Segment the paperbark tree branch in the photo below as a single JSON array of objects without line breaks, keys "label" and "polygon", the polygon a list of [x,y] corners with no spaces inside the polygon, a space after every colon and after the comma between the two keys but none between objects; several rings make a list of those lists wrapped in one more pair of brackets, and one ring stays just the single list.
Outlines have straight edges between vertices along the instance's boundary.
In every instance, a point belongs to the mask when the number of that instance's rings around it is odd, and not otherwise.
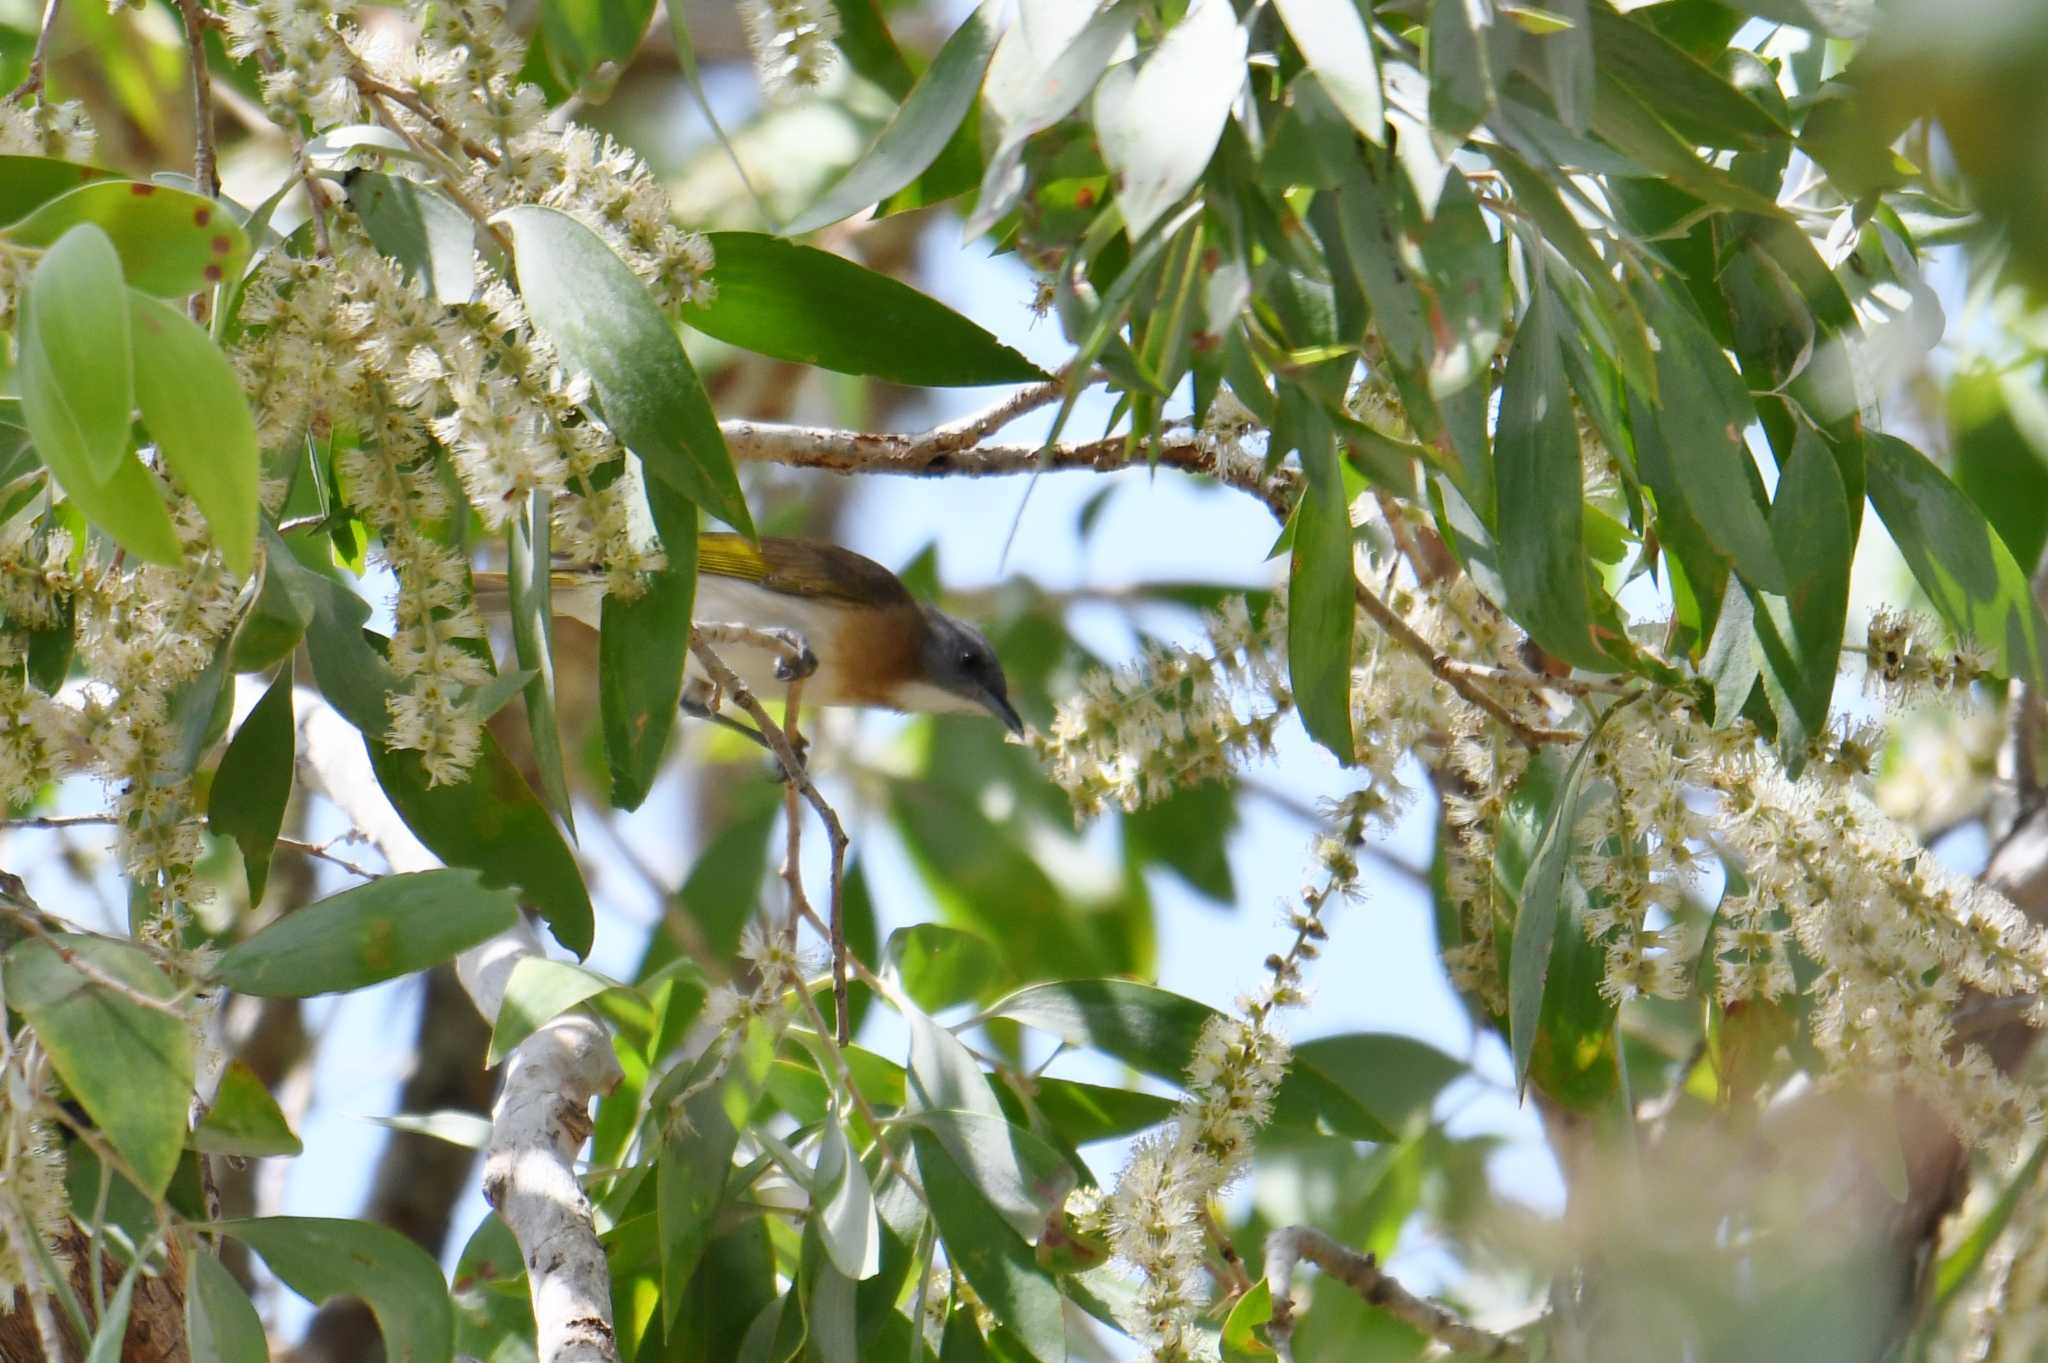
[{"label": "paperbark tree branch", "polygon": [[1353,1251],[1314,1227],[1290,1226],[1268,1234],[1265,1250],[1265,1274],[1273,1306],[1267,1334],[1282,1358],[1292,1358],[1289,1347],[1293,1326],[1292,1277],[1297,1264],[1305,1259],[1358,1294],[1363,1299],[1456,1352],[1470,1358],[1526,1361],[1528,1353],[1515,1339],[1476,1327],[1446,1308],[1411,1293],[1380,1268],[1374,1256]]}]

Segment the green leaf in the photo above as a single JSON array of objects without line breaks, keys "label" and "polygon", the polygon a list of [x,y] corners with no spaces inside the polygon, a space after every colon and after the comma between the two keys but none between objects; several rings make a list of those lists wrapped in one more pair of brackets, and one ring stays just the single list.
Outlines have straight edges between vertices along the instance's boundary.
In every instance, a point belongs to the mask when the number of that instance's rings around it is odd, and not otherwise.
[{"label": "green leaf", "polygon": [[233,837],[242,852],[252,908],[261,904],[269,867],[290,794],[295,760],[295,735],[291,670],[283,669],[246,717],[222,757],[209,790],[208,829],[216,836]]},{"label": "green leaf", "polygon": [[880,1270],[881,1234],[871,1187],[865,1168],[852,1150],[842,1124],[835,1113],[827,1122],[822,1134],[815,1167],[814,1222],[831,1263],[843,1277],[858,1281],[874,1277]]},{"label": "green leaf", "polygon": [[665,552],[666,567],[650,576],[642,596],[629,600],[607,593],[600,607],[599,670],[600,710],[614,806],[629,810],[639,807],[654,783],[677,715],[688,657],[697,574],[697,518],[695,509],[663,484],[646,482],[643,489]]},{"label": "green leaf", "polygon": [[986,116],[998,130],[977,201],[965,224],[965,235],[978,238],[1014,207],[1027,186],[1023,149],[1028,140],[1068,116],[1094,88],[1114,52],[1131,33],[1137,18],[1137,5],[1126,0],[1099,7],[1094,0],[1040,0],[1008,26],[995,51],[982,89]]},{"label": "green leaf", "polygon": [[925,388],[1041,381],[1047,376],[1028,360],[971,321],[910,286],[834,254],[755,232],[713,232],[717,294],[709,303],[687,305],[684,320],[707,335],[774,358]]},{"label": "green leaf", "polygon": [[[7,1003],[31,1024],[65,1085],[125,1161],[139,1187],[154,1199],[162,1196],[176,1168],[184,1145],[194,1069],[191,1033],[180,1016],[137,1002],[135,995],[168,1001],[177,990],[144,950],[123,942],[77,933],[22,941],[6,954],[4,975]],[[81,959],[96,977],[114,980],[120,989],[99,982],[66,958]]]},{"label": "green leaf", "polygon": [[270,1363],[267,1341],[260,1317],[240,1284],[218,1258],[205,1252],[189,1255],[185,1308],[187,1341],[191,1357],[217,1363]]},{"label": "green leaf", "polygon": [[[451,307],[469,302],[475,290],[476,233],[472,219],[453,202],[416,181],[379,172],[359,170],[350,172],[345,180],[348,202],[354,207],[378,252],[399,262],[408,281],[422,281],[428,297]],[[544,16],[558,8],[553,2],[544,8]],[[604,5],[595,7],[610,10],[627,6]]]},{"label": "green leaf", "polygon": [[247,233],[219,203],[196,194],[148,182],[106,180],[80,186],[46,203],[25,218],[0,231],[0,240],[31,248],[52,247],[74,227],[88,223],[102,230],[120,261],[120,271],[106,276],[158,297],[177,298],[240,276],[250,253]]},{"label": "green leaf", "polygon": [[912,1110],[959,1109],[1001,1119],[1001,1106],[988,1079],[972,1054],[953,1033],[912,1008],[902,1013],[909,1030],[909,1105]]},{"label": "green leaf", "polygon": [[130,295],[135,395],[146,426],[168,469],[202,510],[229,569],[239,578],[252,571],[257,527],[261,449],[239,378],[209,334],[183,314],[131,288]]},{"label": "green leaf", "polygon": [[534,324],[553,341],[569,371],[589,375],[606,423],[655,476],[749,537],[755,532],[711,405],[674,332],[634,274],[601,238],[570,216],[550,208],[523,204],[503,211],[491,220],[509,227],[513,240],[517,281]]},{"label": "green leaf", "polygon": [[1430,125],[1453,140],[1461,140],[1484,120],[1495,102],[1495,82],[1489,48],[1492,19],[1487,0],[1432,0],[1429,16],[1427,57]]},{"label": "green leaf", "polygon": [[817,203],[791,221],[784,231],[788,236],[806,233],[853,215],[907,187],[935,161],[974,104],[996,43],[998,4],[987,0],[951,35],[873,143]]},{"label": "green leaf", "polygon": [[1939,1260],[1935,1273],[1934,1304],[1929,1319],[1938,1322],[1951,1302],[1973,1277],[2011,1221],[2022,1200],[2038,1182],[2044,1166],[2048,1166],[2048,1141],[2043,1141],[2006,1183],[1991,1206],[1985,1211],[1962,1240]]},{"label": "green leaf", "polygon": [[683,1124],[661,1143],[656,1158],[656,1208],[660,1250],[663,1328],[670,1328],[686,1297],[686,1289],[712,1237],[715,1216],[724,1197],[738,1133],[727,1113],[719,1085],[695,1095],[683,1104]]},{"label": "green leaf", "polygon": [[41,205],[85,183],[111,176],[112,172],[91,166],[52,158],[10,155],[0,157],[0,225],[12,224],[25,217]]},{"label": "green leaf", "polygon": [[105,232],[87,223],[46,251],[29,278],[23,332],[21,390],[24,416],[37,449],[68,492],[74,481],[105,484],[128,455],[130,414],[133,407],[130,316],[119,260]]},{"label": "green leaf", "polygon": [[1235,883],[1227,849],[1228,838],[1238,825],[1239,814],[1236,787],[1225,782],[1213,781],[1185,787],[1123,816],[1127,855],[1141,863],[1165,866],[1173,871],[1191,888],[1222,905],[1235,903]]},{"label": "green leaf", "polygon": [[1978,508],[1920,452],[1902,440],[1886,435],[1869,435],[1866,441],[1868,496],[1934,607],[1957,634],[1995,651],[2005,674],[2039,687],[2048,686],[2048,625],[2029,587],[2028,577]]},{"label": "green leaf", "polygon": [[896,975],[905,993],[928,1014],[982,996],[1008,973],[998,949],[978,934],[926,922],[900,928],[891,934],[883,951],[883,966]]},{"label": "green leaf", "polygon": [[474,869],[443,869],[387,876],[300,908],[229,948],[220,959],[216,977],[231,990],[266,997],[304,997],[347,991],[435,965],[517,924],[519,900],[507,891],[485,889]]},{"label": "green leaf", "polygon": [[898,100],[902,100],[913,86],[914,76],[889,32],[877,0],[831,0],[841,22],[837,44],[854,70]]},{"label": "green leaf", "polygon": [[1777,717],[1781,750],[1793,755],[1824,731],[1834,688],[1847,614],[1850,572],[1855,549],[1851,510],[1834,454],[1820,436],[1802,424],[1780,479],[1770,524],[1792,588],[1788,597],[1762,594],[1753,618],[1766,694]]},{"label": "green leaf", "polygon": [[1597,64],[1602,77],[1618,80],[1657,111],[1658,116],[1686,141],[1695,145],[1742,151],[1761,150],[1790,136],[1759,102],[1750,99],[1719,74],[1647,26],[1614,12],[1602,3],[1591,6],[1591,27]]},{"label": "green leaf", "polygon": [[1225,1363],[1240,1363],[1244,1360],[1270,1356],[1275,1352],[1253,1333],[1254,1329],[1269,1322],[1272,1316],[1272,1304],[1269,1285],[1264,1278],[1260,1278],[1249,1290],[1243,1293],[1232,1307],[1222,1327],[1220,1345]]},{"label": "green leaf", "polygon": [[1115,176],[1118,204],[1129,239],[1134,243],[1196,185],[1211,158],[1246,75],[1247,36],[1228,0],[1197,0],[1134,71],[1132,63],[1110,68],[1095,87],[1093,121],[1103,157]]},{"label": "green leaf", "polygon": [[246,1062],[239,1059],[229,1062],[210,1106],[192,1134],[192,1147],[200,1152],[244,1158],[299,1155],[303,1148],[273,1096]]},{"label": "green leaf", "polygon": [[1156,987],[1123,979],[1061,981],[1027,987],[993,1004],[984,1016],[1008,1018],[1061,1038],[1070,1045],[1097,1050],[1144,1072],[1177,1083],[1184,1081],[1186,1069],[1205,1024],[1217,1013],[1206,1004]]},{"label": "green leaf", "polygon": [[285,1285],[318,1306],[339,1295],[363,1298],[377,1321],[389,1363],[449,1363],[454,1329],[453,1309],[437,1262],[398,1230],[364,1221],[302,1217],[270,1217],[221,1221],[211,1227],[250,1246]]},{"label": "green leaf", "polygon": [[573,803],[567,781],[556,704],[556,686],[552,639],[552,577],[550,493],[537,487],[529,498],[524,514],[511,519],[507,526],[507,578],[515,656],[522,670],[532,673],[524,688],[524,704],[541,793],[574,838]]},{"label": "green leaf", "polygon": [[1594,104],[1595,58],[1590,23],[1589,0],[1549,0],[1549,9],[1568,22],[1567,28],[1543,36],[1537,45],[1547,88],[1560,122],[1573,133],[1584,133],[1590,124]]},{"label": "green leaf", "polygon": [[1370,1110],[1391,1126],[1402,1127],[1418,1115],[1426,1115],[1437,1096],[1448,1084],[1467,1073],[1467,1065],[1425,1042],[1394,1033],[1349,1033],[1302,1042],[1294,1048],[1294,1064],[1311,1066],[1341,1088],[1369,1103]]},{"label": "green leaf", "polygon": [[1739,580],[1731,576],[1727,582],[1713,632],[1699,670],[1712,685],[1714,698],[1714,727],[1721,728],[1735,721],[1750,695],[1760,672],[1761,661],[1751,597]]},{"label": "green leaf", "polygon": [[1041,1077],[1032,1082],[1031,1106],[1059,1138],[1074,1148],[1097,1141],[1118,1138],[1153,1126],[1169,1118],[1178,1106],[1172,1098],[1130,1089]]},{"label": "green leaf", "polygon": [[[417,753],[392,750],[373,740],[368,747],[379,784],[416,837],[447,864],[479,870],[486,886],[519,886],[525,900],[544,917],[557,941],[580,957],[587,954],[594,938],[594,912],[577,861],[542,804],[486,728],[476,764],[465,782],[433,786]],[[322,678],[322,691],[333,697]]]},{"label": "green leaf", "polygon": [[1660,505],[1667,491],[1683,504],[1717,551],[1728,557],[1748,584],[1781,594],[1789,584],[1765,518],[1759,481],[1744,434],[1757,415],[1753,401],[1716,341],[1694,314],[1663,289],[1646,289],[1647,310],[1658,341],[1656,366],[1659,392],[1658,429],[1681,475],[1670,486],[1658,488]]},{"label": "green leaf", "polygon": [[1060,1152],[1038,1137],[998,1116],[958,1110],[925,1110],[911,1118],[920,1127],[937,1137],[959,1170],[1020,1237],[1034,1240],[1045,1226],[1049,1214],[1059,1207],[1077,1182],[1074,1169]]},{"label": "green leaf", "polygon": [[1292,521],[1296,535],[1289,563],[1288,656],[1291,686],[1306,730],[1346,767],[1357,760],[1350,721],[1356,602],[1349,504],[1337,460],[1332,432],[1311,395],[1290,382],[1280,388],[1281,422],[1274,435],[1275,448],[1298,448],[1308,478]]},{"label": "green leaf", "polygon": [[122,1356],[136,1280],[143,1267],[143,1261],[137,1258],[123,1274],[90,1345],[85,1363],[120,1363]]},{"label": "green leaf", "polygon": [[620,988],[619,983],[581,965],[530,955],[517,963],[506,985],[502,1005],[495,1022],[485,1064],[487,1068],[496,1067],[522,1042],[547,1022],[608,989]]},{"label": "green leaf", "polygon": [[[566,85],[581,87],[595,75],[598,87],[608,90],[638,47],[652,15],[655,0],[545,0],[540,8],[541,28],[546,37],[549,53],[555,58]],[[608,64],[613,68],[607,80],[602,69]]]},{"label": "green leaf", "polygon": [[1360,135],[1377,145],[1385,142],[1385,110],[1377,59],[1371,35],[1355,4],[1322,0],[1277,0],[1276,7],[1302,58],[1326,94]]},{"label": "green leaf", "polygon": [[1597,725],[1576,750],[1532,854],[1518,901],[1508,978],[1509,1026],[1517,1086],[1525,1085],[1535,1045],[1545,986],[1558,929],[1562,891],[1574,848],[1573,833],[1584,794],[1589,757],[1600,737]]},{"label": "green leaf", "polygon": [[1406,197],[1398,182],[1383,182],[1381,165],[1373,161],[1364,173],[1350,177],[1338,192],[1338,213],[1346,257],[1371,308],[1373,319],[1396,363],[1410,370],[1419,370],[1429,354],[1431,338],[1420,298],[1410,280],[1403,243]]},{"label": "green leaf", "polygon": [[1615,666],[1596,644],[1588,601],[1588,567],[1585,542],[1581,454],[1576,419],[1564,371],[1555,303],[1546,287],[1537,284],[1508,358],[1501,397],[1495,447],[1499,565],[1512,616],[1546,652],[1576,667],[1607,671]]},{"label": "green leaf", "polygon": [[912,1133],[918,1168],[949,1263],[967,1279],[977,1295],[1039,1363],[1066,1363],[1063,1299],[1056,1284],[1038,1263],[1032,1247],[1012,1229],[936,1136],[922,1129]]}]

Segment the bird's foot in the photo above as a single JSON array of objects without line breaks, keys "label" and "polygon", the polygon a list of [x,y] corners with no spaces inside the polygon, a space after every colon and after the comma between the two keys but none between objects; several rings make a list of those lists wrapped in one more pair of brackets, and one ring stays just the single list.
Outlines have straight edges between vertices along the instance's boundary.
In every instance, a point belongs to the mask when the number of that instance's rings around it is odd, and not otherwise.
[{"label": "bird's foot", "polygon": [[818,671],[819,659],[813,650],[799,638],[793,635],[786,641],[793,645],[792,651],[778,657],[774,665],[774,671],[777,679],[786,683],[808,678]]}]

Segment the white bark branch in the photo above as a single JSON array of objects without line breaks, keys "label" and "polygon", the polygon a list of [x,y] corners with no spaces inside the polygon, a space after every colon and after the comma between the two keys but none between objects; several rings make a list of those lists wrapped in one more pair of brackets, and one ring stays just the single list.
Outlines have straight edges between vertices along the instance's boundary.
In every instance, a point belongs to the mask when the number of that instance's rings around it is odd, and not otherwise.
[{"label": "white bark branch", "polygon": [[[590,1132],[589,1101],[612,1091],[623,1078],[608,1033],[594,1018],[573,1013],[557,1017],[527,1038],[509,1057],[485,1158],[482,1189],[519,1244],[527,1271],[541,1363],[619,1363],[611,1312],[608,1267],[594,1228],[591,1207],[576,1177],[575,1160]],[[328,706],[309,697],[300,705],[300,753],[309,778],[380,850],[396,872],[423,870],[439,865],[383,798],[359,733]],[[518,926],[457,958],[457,975],[484,1017],[495,1023],[517,962],[544,953],[535,933],[522,921]]]},{"label": "white bark branch", "polygon": [[1527,1360],[1528,1352],[1515,1339],[1474,1326],[1446,1308],[1411,1293],[1380,1269],[1374,1256],[1352,1250],[1313,1227],[1295,1226],[1276,1230],[1267,1236],[1265,1269],[1272,1311],[1267,1333],[1280,1358],[1289,1358],[1294,1309],[1291,1296],[1293,1272],[1300,1261],[1307,1260],[1372,1304],[1461,1355],[1480,1359]]}]

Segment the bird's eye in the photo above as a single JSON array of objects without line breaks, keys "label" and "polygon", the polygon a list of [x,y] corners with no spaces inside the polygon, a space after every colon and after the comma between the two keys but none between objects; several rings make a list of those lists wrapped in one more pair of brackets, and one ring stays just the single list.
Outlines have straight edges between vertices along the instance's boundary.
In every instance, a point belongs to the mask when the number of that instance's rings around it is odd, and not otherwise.
[{"label": "bird's eye", "polygon": [[979,661],[977,655],[972,652],[963,652],[960,656],[959,662],[962,669],[968,672],[972,672],[978,667]]}]

